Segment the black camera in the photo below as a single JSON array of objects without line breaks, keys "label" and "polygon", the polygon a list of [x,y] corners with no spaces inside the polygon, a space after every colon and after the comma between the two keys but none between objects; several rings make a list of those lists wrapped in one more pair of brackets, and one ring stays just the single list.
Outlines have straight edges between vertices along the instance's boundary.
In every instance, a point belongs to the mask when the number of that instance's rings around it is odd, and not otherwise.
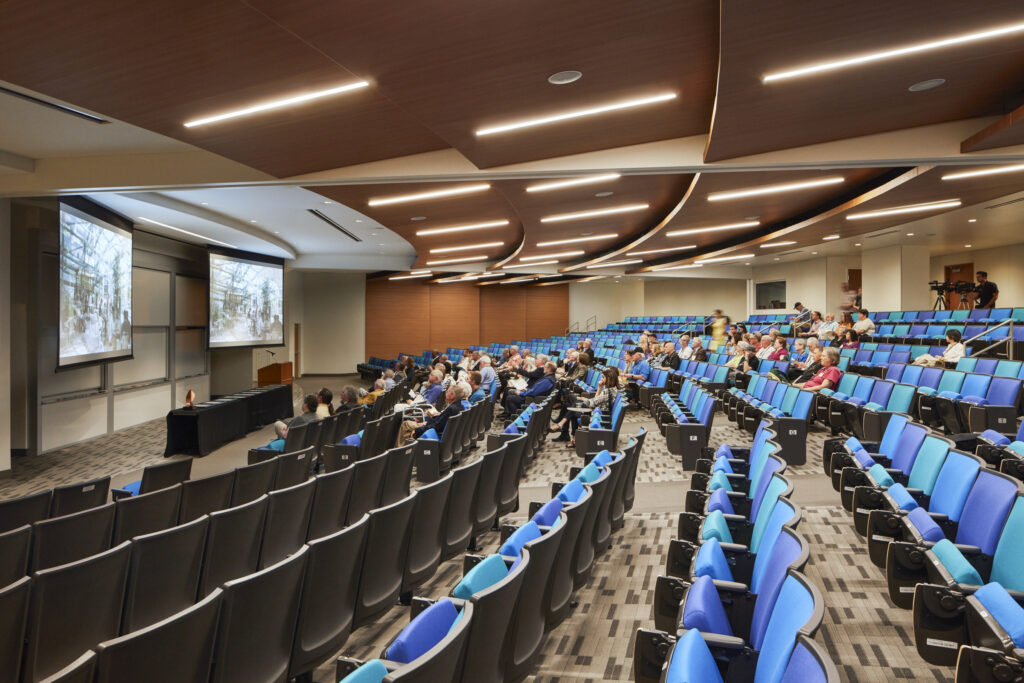
[{"label": "black camera", "polygon": [[953,288],[956,293],[962,295],[974,292],[976,288],[973,282],[962,281],[958,281],[953,284]]},{"label": "black camera", "polygon": [[952,289],[954,287],[947,281],[942,282],[938,281],[929,281],[929,290],[937,292],[940,294],[944,294]]}]

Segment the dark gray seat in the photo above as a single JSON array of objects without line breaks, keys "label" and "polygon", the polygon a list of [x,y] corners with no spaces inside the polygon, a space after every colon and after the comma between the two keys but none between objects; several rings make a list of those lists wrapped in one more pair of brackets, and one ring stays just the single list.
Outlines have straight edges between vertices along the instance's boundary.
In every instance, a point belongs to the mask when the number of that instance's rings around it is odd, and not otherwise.
[{"label": "dark gray seat", "polygon": [[94,683],[97,663],[97,657],[95,652],[91,651],[87,651],[74,661],[59,671],[50,676],[42,679],[41,683]]},{"label": "dark gray seat", "polygon": [[269,498],[259,562],[260,569],[276,563],[298,550],[306,542],[316,481],[310,479],[288,488],[272,491],[268,496]]},{"label": "dark gray seat", "polygon": [[115,637],[119,634],[131,543],[126,542],[107,551],[76,562],[35,572],[30,603],[22,677],[22,681],[37,681],[58,672],[100,641]]},{"label": "dark gray seat", "polygon": [[370,621],[390,608],[399,597],[403,579],[408,546],[410,524],[415,497],[414,493],[408,497],[389,506],[372,510],[369,514],[366,549],[362,568],[353,626],[358,627]]},{"label": "dark gray seat", "polygon": [[296,553],[279,563],[248,576],[227,582],[224,586],[224,602],[218,627],[211,683],[252,683],[256,681],[282,682],[286,680],[294,638],[308,547],[304,547]]},{"label": "dark gray seat", "polygon": [[498,485],[498,514],[499,518],[517,510],[519,506],[519,484],[523,467],[523,460],[527,444],[527,436],[523,435],[504,442],[506,453],[503,463]]},{"label": "dark gray seat", "polygon": [[225,582],[256,572],[259,567],[260,552],[269,497],[265,494],[257,500],[210,514],[210,524],[206,542],[200,585],[199,597],[205,596]]},{"label": "dark gray seat", "polygon": [[635,499],[635,481],[638,468],[638,464],[640,456],[647,433],[643,428],[637,434],[635,438],[635,443],[628,444],[624,451],[630,463],[630,465],[625,475],[622,495],[623,513],[632,509]]},{"label": "dark gray seat", "polygon": [[18,580],[26,575],[28,571],[32,533],[32,526],[27,524],[20,527],[0,534],[0,587],[6,586]]},{"label": "dark gray seat", "polygon": [[344,447],[336,444],[326,444],[321,448],[320,458],[324,471],[329,472],[337,471],[350,465],[351,461]]},{"label": "dark gray seat", "polygon": [[408,550],[401,592],[406,598],[410,597],[413,590],[423,584],[433,576],[439,567],[446,534],[445,517],[453,476],[451,472],[436,482],[417,488],[413,507]]},{"label": "dark gray seat", "polygon": [[115,517],[113,539],[114,545],[139,535],[147,534],[169,528],[178,523],[182,485],[178,483],[169,487],[136,496],[118,499],[115,504]]},{"label": "dark gray seat", "polygon": [[285,453],[276,457],[278,464],[276,479],[272,488],[277,489],[287,488],[308,480],[316,455],[312,446],[293,453]]},{"label": "dark gray seat", "polygon": [[546,622],[549,630],[562,622],[570,612],[575,588],[572,567],[583,524],[593,499],[593,493],[589,487],[585,487],[585,492],[575,503],[563,507],[564,525],[563,538],[552,569],[551,581],[549,586],[546,606],[547,610]]},{"label": "dark gray seat", "polygon": [[397,667],[384,679],[384,683],[435,683],[441,681],[459,681],[462,677],[468,637],[475,616],[473,603],[463,603],[462,612],[458,620],[435,646],[411,662]]},{"label": "dark gray seat", "polygon": [[200,479],[190,480],[182,483],[182,494],[179,515],[179,523],[185,523],[212,512],[226,508],[230,506],[235,476],[233,470],[222,474]]},{"label": "dark gray seat", "polygon": [[269,492],[273,488],[277,475],[278,463],[276,458],[254,464],[236,468],[234,472],[234,483],[230,506],[236,506],[241,505],[257,499]]},{"label": "dark gray seat", "polygon": [[594,522],[594,535],[595,557],[600,557],[608,548],[608,544],[612,531],[612,519],[611,504],[624,474],[628,463],[624,454],[608,464],[606,468],[609,473],[609,481],[604,485],[606,490],[603,496],[600,507]]},{"label": "dark gray seat", "polygon": [[480,474],[474,496],[473,511],[473,539],[472,546],[476,545],[475,540],[479,535],[491,529],[497,519],[498,509],[498,486],[505,457],[507,456],[507,448],[505,444],[497,449],[486,453],[481,456],[482,463]]},{"label": "dark gray seat", "polygon": [[360,518],[371,510],[379,506],[387,458],[386,453],[382,455],[358,461],[353,464],[353,481],[346,520],[350,523]]},{"label": "dark gray seat", "polygon": [[307,540],[311,540],[331,535],[345,527],[348,507],[353,478],[354,466],[350,466],[342,470],[322,473],[314,477],[315,487]]},{"label": "dark gray seat", "polygon": [[470,628],[462,680],[467,681],[504,681],[501,654],[510,632],[515,608],[530,559],[530,550],[524,550],[522,560],[502,579],[489,587],[474,594],[470,600],[474,607],[474,621]]},{"label": "dark gray seat", "polygon": [[369,517],[365,516],[348,527],[329,535],[311,540],[308,544],[306,571],[302,586],[302,597],[293,646],[289,676],[293,677],[308,673],[342,647],[351,632],[359,584]]},{"label": "dark gray seat", "polygon": [[124,681],[144,681],[148,683],[176,683],[184,681],[208,681],[211,671],[212,659],[223,594],[218,588],[201,601],[161,621],[123,636],[102,642],[96,647],[97,659],[96,683],[120,683]]},{"label": "dark gray seat", "polygon": [[572,564],[572,570],[574,586],[577,590],[585,584],[591,573],[597,555],[594,542],[597,517],[601,510],[604,497],[608,491],[611,473],[606,469],[598,479],[589,484],[592,494],[591,503],[583,522],[574,552],[574,558]]},{"label": "dark gray seat", "polygon": [[50,517],[55,517],[70,514],[102,505],[107,502],[111,477],[107,476],[88,481],[54,488],[50,508]]},{"label": "dark gray seat", "polygon": [[449,506],[445,521],[446,531],[442,555],[442,560],[447,560],[465,551],[470,545],[474,523],[474,497],[483,463],[480,458],[468,464],[452,470],[453,478],[449,499]]},{"label": "dark gray seat", "polygon": [[88,556],[100,553],[110,548],[115,514],[115,503],[109,503],[102,506],[33,523],[33,544],[31,567],[36,571],[76,561]]},{"label": "dark gray seat", "polygon": [[52,494],[50,489],[19,498],[0,502],[0,533],[45,519],[49,516]]},{"label": "dark gray seat", "polygon": [[196,603],[209,523],[209,517],[203,516],[192,521],[162,531],[135,537],[132,542],[122,628],[122,632],[126,633],[154,624]]},{"label": "dark gray seat", "polygon": [[384,480],[382,484],[380,505],[385,506],[397,501],[409,495],[415,451],[415,443],[391,449],[384,454],[386,458],[384,473]]},{"label": "dark gray seat", "polygon": [[191,457],[173,460],[162,463],[145,467],[137,490],[133,491],[129,488],[113,489],[111,493],[114,500],[134,495],[140,495],[149,493],[173,486],[189,479],[193,461]]},{"label": "dark gray seat", "polygon": [[24,645],[32,579],[27,576],[23,577],[0,589],[0,662],[6,663],[0,669],[0,683],[18,683],[22,656],[22,649]]}]

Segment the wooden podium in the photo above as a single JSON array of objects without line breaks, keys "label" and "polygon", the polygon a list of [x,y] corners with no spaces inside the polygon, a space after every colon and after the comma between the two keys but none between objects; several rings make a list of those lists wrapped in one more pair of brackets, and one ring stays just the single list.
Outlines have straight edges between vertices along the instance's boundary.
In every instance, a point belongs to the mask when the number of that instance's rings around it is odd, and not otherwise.
[{"label": "wooden podium", "polygon": [[291,362],[281,362],[271,364],[258,369],[258,387],[281,384],[291,385],[293,380],[293,367]]}]

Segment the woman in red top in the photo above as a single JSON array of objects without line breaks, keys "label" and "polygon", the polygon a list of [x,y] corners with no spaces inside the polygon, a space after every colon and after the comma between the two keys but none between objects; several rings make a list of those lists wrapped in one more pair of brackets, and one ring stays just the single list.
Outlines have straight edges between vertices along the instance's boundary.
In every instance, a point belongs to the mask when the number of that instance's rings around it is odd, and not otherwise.
[{"label": "woman in red top", "polygon": [[780,336],[775,339],[774,348],[766,360],[777,361],[784,361],[788,360],[788,353],[785,337]]},{"label": "woman in red top", "polygon": [[837,366],[839,359],[839,353],[837,349],[833,347],[827,347],[823,349],[821,360],[822,368],[803,384],[796,384],[794,385],[810,391],[818,391],[825,388],[834,389],[839,383],[842,373]]}]

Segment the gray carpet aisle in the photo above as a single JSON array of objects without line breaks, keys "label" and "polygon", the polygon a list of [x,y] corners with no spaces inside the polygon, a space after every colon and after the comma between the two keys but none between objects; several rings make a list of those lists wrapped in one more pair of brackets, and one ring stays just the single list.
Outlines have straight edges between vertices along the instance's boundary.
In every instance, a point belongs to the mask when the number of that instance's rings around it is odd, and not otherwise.
[{"label": "gray carpet aisle", "polygon": [[[579,607],[546,638],[536,675],[527,680],[546,683],[632,680],[633,637],[638,627],[652,627],[651,608],[655,579],[663,571],[665,550],[673,534],[689,479],[646,413],[631,411],[622,429],[622,444],[642,426],[649,431],[637,473],[637,501],[622,530],[612,536],[612,547],[599,559],[589,583],[578,592]],[[914,652],[911,613],[896,609],[886,596],[884,574],[868,562],[864,544],[854,531],[849,514],[844,511],[821,468],[820,453],[825,431],[814,429],[808,439],[808,464],[786,470],[795,485],[794,499],[804,511],[799,530],[810,544],[811,558],[805,573],[821,588],[827,606],[818,638],[836,662],[843,680],[858,683],[906,680],[953,682],[953,670],[927,666]],[[16,459],[14,477],[0,482],[0,500],[113,472],[115,486],[137,477],[145,465],[161,461],[166,427],[161,419],[46,455]],[[549,440],[528,470],[523,483],[522,511],[510,521],[525,519],[526,502],[546,499],[551,481],[565,481],[570,467],[581,464],[573,451]],[[339,653],[363,659],[379,656],[383,646],[409,622],[408,608],[395,606],[374,625],[356,631]],[[195,462],[194,476],[206,476],[244,463],[246,448],[269,440],[268,427]],[[430,598],[446,595],[462,576],[461,557],[443,564],[434,578],[417,593]],[[748,445],[750,438],[717,415],[710,443]],[[480,538],[481,554],[495,552],[499,543],[496,532]],[[316,670],[316,683],[333,683],[333,662]],[[309,379],[309,387],[320,383]]]}]

